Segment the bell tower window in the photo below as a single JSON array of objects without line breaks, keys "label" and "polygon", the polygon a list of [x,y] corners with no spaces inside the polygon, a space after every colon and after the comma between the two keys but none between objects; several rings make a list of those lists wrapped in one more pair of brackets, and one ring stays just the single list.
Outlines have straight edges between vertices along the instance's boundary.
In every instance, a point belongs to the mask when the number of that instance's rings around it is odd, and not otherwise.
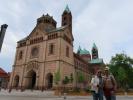
[{"label": "bell tower window", "polygon": [[54,54],[55,46],[52,42],[49,46],[49,54]]},{"label": "bell tower window", "polygon": [[69,47],[67,45],[66,50],[66,56],[69,57]]}]

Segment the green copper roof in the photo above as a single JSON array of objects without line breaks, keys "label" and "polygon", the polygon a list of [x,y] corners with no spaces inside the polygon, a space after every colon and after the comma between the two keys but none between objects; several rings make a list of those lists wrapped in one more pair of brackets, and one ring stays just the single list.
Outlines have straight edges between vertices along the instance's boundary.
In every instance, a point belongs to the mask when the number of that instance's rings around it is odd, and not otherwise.
[{"label": "green copper roof", "polygon": [[93,45],[92,49],[95,48],[93,49],[98,49],[95,43],[93,43]]},{"label": "green copper roof", "polygon": [[87,50],[85,49],[83,50],[85,54],[89,54],[91,53]]},{"label": "green copper roof", "polygon": [[65,11],[69,13],[70,12],[71,12],[67,4],[65,10]]},{"label": "green copper roof", "polygon": [[80,45],[77,52],[77,53],[81,55],[84,54],[90,54],[90,52],[89,51],[85,49],[81,49]]},{"label": "green copper roof", "polygon": [[98,59],[93,59],[89,62],[92,64],[102,64],[103,63],[103,59],[102,59],[96,58]]}]

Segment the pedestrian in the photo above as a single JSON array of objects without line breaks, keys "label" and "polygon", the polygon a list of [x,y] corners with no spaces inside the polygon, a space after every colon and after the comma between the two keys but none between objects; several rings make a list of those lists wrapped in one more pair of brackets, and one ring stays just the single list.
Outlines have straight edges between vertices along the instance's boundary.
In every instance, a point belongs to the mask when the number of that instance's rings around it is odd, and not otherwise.
[{"label": "pedestrian", "polygon": [[99,69],[94,77],[92,77],[91,84],[91,88],[93,96],[93,100],[103,100],[103,82],[102,71],[100,70]]},{"label": "pedestrian", "polygon": [[111,73],[110,75],[109,69],[107,66],[104,70],[104,74],[103,81],[104,86],[103,87],[104,93],[106,100],[116,100],[115,91],[116,93],[117,86],[116,81],[113,75]]}]

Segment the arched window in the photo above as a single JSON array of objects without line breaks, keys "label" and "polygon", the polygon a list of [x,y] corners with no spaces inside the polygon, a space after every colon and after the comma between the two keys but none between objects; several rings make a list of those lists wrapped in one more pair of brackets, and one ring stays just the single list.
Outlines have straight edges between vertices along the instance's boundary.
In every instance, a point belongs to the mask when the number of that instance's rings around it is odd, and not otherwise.
[{"label": "arched window", "polygon": [[66,56],[69,57],[69,47],[67,45],[66,50]]},{"label": "arched window", "polygon": [[49,46],[49,54],[54,54],[55,46],[53,43],[50,43]]},{"label": "arched window", "polygon": [[20,51],[19,54],[18,58],[20,61],[23,57],[23,51]]}]

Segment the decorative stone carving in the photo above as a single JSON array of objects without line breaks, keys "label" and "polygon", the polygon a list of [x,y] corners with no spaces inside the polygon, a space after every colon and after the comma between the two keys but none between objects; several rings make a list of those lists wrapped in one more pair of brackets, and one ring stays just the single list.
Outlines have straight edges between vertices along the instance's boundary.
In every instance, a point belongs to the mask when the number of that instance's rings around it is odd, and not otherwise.
[{"label": "decorative stone carving", "polygon": [[31,61],[33,62],[30,62],[27,64],[26,71],[32,70],[32,69],[36,71],[39,69],[39,63],[35,61]]}]

